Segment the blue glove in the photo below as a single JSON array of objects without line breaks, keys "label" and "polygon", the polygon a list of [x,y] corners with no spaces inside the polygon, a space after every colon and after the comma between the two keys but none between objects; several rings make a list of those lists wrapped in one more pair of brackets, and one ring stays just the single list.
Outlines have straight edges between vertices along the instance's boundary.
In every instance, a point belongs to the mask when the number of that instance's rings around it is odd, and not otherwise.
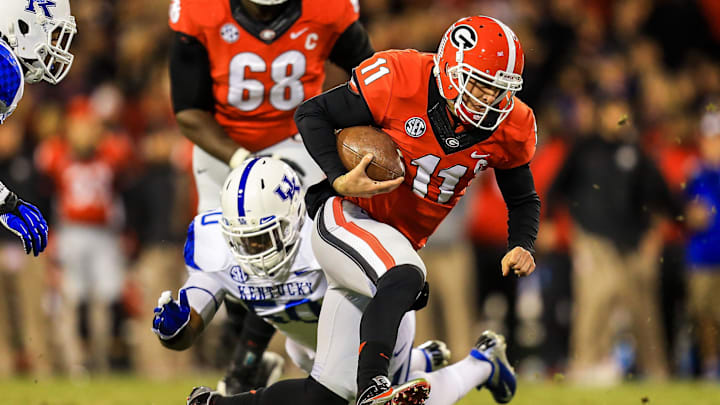
[{"label": "blue glove", "polygon": [[0,221],[3,226],[19,237],[22,241],[24,249],[28,255],[31,251],[36,256],[46,248],[48,239],[48,226],[46,221],[38,209],[33,205],[17,198],[17,203],[12,211],[0,215]]},{"label": "blue glove", "polygon": [[152,330],[163,340],[169,340],[176,336],[189,323],[191,309],[189,305],[186,290],[182,289],[179,293],[179,303],[173,300],[170,291],[164,291],[158,301],[158,306],[154,310],[155,315],[153,321],[153,325]]}]

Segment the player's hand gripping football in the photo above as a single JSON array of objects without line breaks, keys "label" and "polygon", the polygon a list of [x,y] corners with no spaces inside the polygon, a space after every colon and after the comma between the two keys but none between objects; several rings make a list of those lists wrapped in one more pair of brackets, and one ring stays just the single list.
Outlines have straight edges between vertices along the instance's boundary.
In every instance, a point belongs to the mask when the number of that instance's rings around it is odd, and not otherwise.
[{"label": "player's hand gripping football", "polygon": [[366,154],[362,159],[359,164],[347,173],[335,179],[333,183],[333,187],[335,191],[344,196],[353,197],[369,198],[377,194],[387,193],[392,191],[398,187],[403,181],[404,177],[399,177],[395,179],[386,181],[377,181],[373,180],[367,176],[366,170],[373,158],[373,154]]},{"label": "player's hand gripping football", "polygon": [[502,275],[507,276],[512,271],[519,277],[529,276],[534,271],[536,266],[532,255],[529,251],[519,246],[517,246],[510,251],[501,259]]},{"label": "player's hand gripping football", "polygon": [[0,215],[0,223],[9,230],[21,239],[24,249],[28,255],[31,251],[36,257],[46,248],[48,240],[48,224],[40,212],[35,206],[17,198],[9,211]]},{"label": "player's hand gripping football", "polygon": [[189,305],[186,290],[182,289],[179,293],[179,302],[173,300],[171,291],[164,291],[158,300],[158,306],[154,310],[155,315],[153,321],[153,325],[152,329],[162,340],[168,340],[178,335],[188,323],[190,319],[191,309]]}]

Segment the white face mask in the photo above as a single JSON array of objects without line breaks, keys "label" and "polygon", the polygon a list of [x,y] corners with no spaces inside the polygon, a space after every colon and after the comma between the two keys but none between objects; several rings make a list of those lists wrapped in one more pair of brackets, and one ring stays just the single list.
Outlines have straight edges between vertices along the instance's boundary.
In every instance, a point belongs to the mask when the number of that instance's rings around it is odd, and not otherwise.
[{"label": "white face mask", "polygon": [[70,51],[71,43],[77,31],[74,17],[70,13],[70,8],[68,0],[55,0],[51,1],[43,0],[3,0],[0,4],[0,30],[26,70],[25,79],[28,83],[35,83],[43,80],[55,85],[65,78],[71,67],[75,56]]}]

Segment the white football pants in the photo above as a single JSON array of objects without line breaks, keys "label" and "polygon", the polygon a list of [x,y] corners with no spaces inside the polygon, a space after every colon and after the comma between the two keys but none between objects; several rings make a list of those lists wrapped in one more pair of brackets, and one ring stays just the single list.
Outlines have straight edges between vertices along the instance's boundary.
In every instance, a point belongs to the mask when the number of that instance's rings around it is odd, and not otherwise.
[{"label": "white football pants", "polygon": [[[198,196],[198,202],[197,213],[218,208],[220,204],[220,196],[223,183],[230,172],[230,166],[206,152],[195,144],[193,150],[193,170]],[[304,171],[305,175],[298,174],[303,183],[303,189],[322,180],[325,176],[306,150],[299,135],[294,135],[270,147],[254,153],[253,155],[269,155],[276,154],[280,157],[293,161]]]},{"label": "white football pants", "polygon": [[[354,204],[339,197],[334,197],[327,200],[316,216],[312,236],[313,251],[328,280],[328,290],[325,296],[318,325],[317,352],[311,375],[318,381],[340,396],[348,399],[354,397],[357,390],[356,378],[360,340],[360,324],[364,310],[376,291],[375,282],[389,269],[400,264],[413,264],[425,272],[425,266],[407,238],[394,228],[369,217],[366,212]],[[390,378],[395,382],[405,381],[408,376],[410,355],[415,329],[414,311],[404,316],[398,331],[398,336],[390,365]]]}]

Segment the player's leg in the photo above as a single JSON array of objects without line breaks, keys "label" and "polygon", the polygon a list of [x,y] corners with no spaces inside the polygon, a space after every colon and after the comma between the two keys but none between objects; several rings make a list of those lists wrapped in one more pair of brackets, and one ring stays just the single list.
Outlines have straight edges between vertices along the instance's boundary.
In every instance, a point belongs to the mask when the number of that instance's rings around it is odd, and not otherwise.
[{"label": "player's leg", "polygon": [[[327,201],[316,216],[316,225],[312,234],[313,250],[328,279],[329,285],[344,289],[359,296],[372,297],[366,307],[359,307],[363,312],[360,328],[358,371],[357,376],[358,387],[362,397],[383,395],[387,393],[380,385],[389,389],[388,370],[390,359],[397,337],[398,327],[404,314],[413,307],[424,285],[425,267],[410,243],[399,231],[388,225],[375,221],[357,206],[334,196]],[[318,348],[318,360],[322,356]]]},{"label": "player's leg", "polygon": [[230,167],[225,163],[212,156],[199,147],[195,145],[193,147],[193,171],[198,197],[198,203],[197,212],[202,212],[208,210],[215,209],[220,206],[220,195],[223,183],[225,179],[230,172]]},{"label": "player's leg", "polygon": [[505,340],[503,336],[487,330],[480,338],[468,356],[463,359],[444,368],[429,373],[416,371],[410,373],[410,378],[424,378],[431,384],[432,389],[425,405],[448,405],[456,403],[474,388],[478,389],[485,387],[490,390],[496,402],[501,403],[507,403],[513,398],[516,388],[515,374],[507,359]]},{"label": "player's leg", "polygon": [[451,353],[447,346],[443,341],[437,340],[430,340],[412,349],[411,353],[410,368],[410,372],[416,371],[423,372],[432,372],[448,365],[451,357]]},{"label": "player's leg", "polygon": [[112,307],[120,298],[122,289],[124,285],[124,258],[120,248],[119,238],[114,232],[108,229],[94,229],[89,232],[86,246],[90,251],[89,262],[91,273],[91,282],[94,287],[89,298],[88,310],[92,352],[96,368],[101,371],[108,368],[109,355],[112,347],[119,344],[119,336],[113,336],[113,314]]},{"label": "player's leg", "polygon": [[195,387],[188,397],[187,405],[284,405],[290,403],[294,405],[347,405],[347,400],[338,396],[316,381],[311,377],[303,379],[293,379],[280,381],[268,387],[245,393],[226,397],[212,391],[206,387]]},{"label": "player's leg", "polygon": [[[247,391],[265,386],[277,380],[282,372],[283,359],[275,353],[266,353],[265,351],[271,339],[275,332],[275,328],[254,313],[245,311],[239,333],[236,341],[231,343],[235,346],[227,372],[225,376],[218,385],[218,391],[229,395]],[[239,312],[238,307],[244,308],[240,303],[234,302],[226,297],[225,302],[229,317],[228,322],[235,322],[231,314]]]},{"label": "player's leg", "polygon": [[285,161],[298,173],[303,183],[303,187],[306,188],[322,180],[325,175],[309,154],[298,134],[270,147],[257,152],[256,155],[270,155]]},{"label": "player's leg", "polygon": [[57,337],[57,343],[62,347],[61,356],[62,367],[72,375],[79,375],[86,372],[85,364],[86,360],[86,354],[83,348],[78,329],[79,309],[79,303],[89,296],[92,285],[90,278],[90,271],[87,258],[88,254],[83,236],[83,232],[78,226],[65,225],[60,228],[58,236],[58,257],[60,262],[62,279],[61,283],[61,303],[59,311],[51,321],[55,330],[53,335]]},{"label": "player's leg", "polygon": [[311,373],[316,354],[314,349],[305,346],[288,337],[287,336],[285,344],[285,350],[287,354],[296,366],[308,374]]}]

